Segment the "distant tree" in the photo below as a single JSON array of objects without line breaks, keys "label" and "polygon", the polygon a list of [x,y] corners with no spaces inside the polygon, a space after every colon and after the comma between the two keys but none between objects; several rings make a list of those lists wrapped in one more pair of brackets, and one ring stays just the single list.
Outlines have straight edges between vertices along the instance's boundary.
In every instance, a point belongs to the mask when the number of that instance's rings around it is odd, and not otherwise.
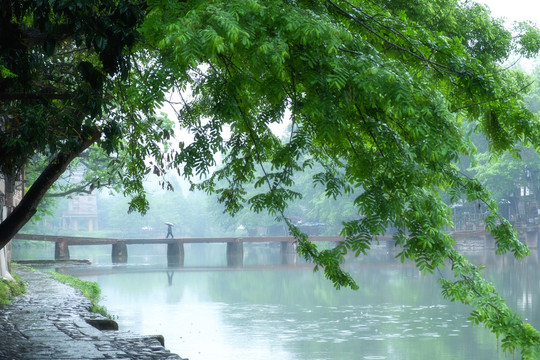
[{"label": "distant tree", "polygon": [[[301,194],[301,198],[299,198],[287,206],[286,217],[292,220],[297,225],[304,229],[315,227],[315,224],[319,224],[317,231],[329,235],[338,235],[344,221],[353,219],[358,217],[357,210],[353,203],[354,195],[334,197],[330,194],[325,194],[321,184],[325,174],[321,165],[315,163],[309,168],[294,174],[292,181],[291,190]],[[240,204],[241,208],[232,217],[228,214],[225,205],[218,206],[210,205],[209,208],[214,220],[222,226],[223,230],[234,232],[241,225],[250,236],[261,235],[256,231],[261,228],[270,231],[271,235],[288,235],[287,225],[280,216],[272,216],[265,212],[253,212],[247,200],[264,193],[265,189],[248,185],[245,189],[246,193],[244,202]],[[210,203],[217,201],[215,195],[209,199]],[[258,173],[259,177],[264,174]],[[270,167],[271,164],[264,164]]]},{"label": "distant tree", "polygon": [[115,194],[110,195],[107,191],[98,191],[99,217],[99,229],[113,237],[164,237],[168,231],[165,222],[170,222],[174,224],[173,233],[175,237],[210,237],[224,234],[220,230],[217,235],[213,231],[218,225],[208,216],[209,208],[216,208],[215,204],[209,206],[207,196],[200,192],[194,192],[184,193],[182,186],[174,176],[169,176],[170,184],[174,187],[174,191],[162,191],[161,186],[156,182],[146,181],[144,185],[148,192],[147,199],[149,203],[149,209],[144,215],[134,212],[128,214],[129,206],[129,199],[120,197]]},{"label": "distant tree", "polygon": [[[484,202],[489,211],[484,223],[496,239],[498,253],[513,252],[518,258],[529,253],[507,220],[497,214],[497,204],[478,179],[463,176],[456,165],[459,156],[473,153],[467,124],[484,133],[494,156],[516,151],[518,145],[539,147],[539,120],[526,108],[523,93],[531,81],[524,73],[501,66],[512,52],[528,57],[539,53],[540,31],[527,23],[517,24],[514,36],[481,5],[469,1],[447,0],[384,1],[342,0],[311,1],[297,0],[160,1],[156,2],[55,0],[51,1],[26,0],[2,2],[0,25],[0,172],[17,173],[39,152],[51,160],[13,213],[0,226],[0,246],[4,246],[36,210],[36,206],[72,160],[95,143],[112,156],[111,165],[123,168],[121,178],[125,194],[132,196],[130,208],[145,212],[148,205],[142,184],[146,175],[174,168],[187,178],[203,177],[194,187],[217,195],[229,213],[238,213],[246,201],[254,212],[268,210],[271,216],[281,217],[298,240],[298,252],[321,268],[336,286],[358,286],[339,265],[348,250],[358,255],[368,251],[372,238],[394,225],[401,259],[412,259],[422,271],[431,272],[450,263],[456,278],[441,281],[444,296],[473,306],[471,318],[501,337],[503,349],[532,359],[540,357],[540,334],[508,308],[501,296],[483,278],[480,270],[454,249],[454,240],[443,229],[451,223],[451,208],[441,197],[446,193],[452,202],[461,198]],[[318,162],[324,170],[315,178],[330,197],[352,196],[358,217],[344,223],[341,233],[346,239],[336,249],[320,251],[286,216],[287,205],[302,197],[293,187],[294,174],[310,167]],[[194,139],[175,150],[167,145],[173,129],[154,113],[171,88],[184,97],[177,116],[180,127],[191,132]],[[271,124],[281,123],[288,113],[292,124],[289,138],[283,142],[270,131]],[[253,184],[259,193],[248,198],[245,186]],[[217,152],[224,154],[222,166],[214,172]],[[123,149],[128,153],[124,159],[116,156]]]},{"label": "distant tree", "polygon": [[289,218],[293,215],[300,219],[301,223],[300,228],[306,228],[315,227],[317,232],[321,231],[329,235],[338,235],[342,227],[342,223],[355,219],[359,217],[358,209],[354,205],[354,199],[361,193],[361,189],[339,196],[339,192],[328,189],[324,192],[326,181],[328,174],[325,168],[315,162],[310,169],[296,175],[294,182],[294,190],[303,195],[302,198],[294,202],[287,213]]},{"label": "distant tree", "polygon": [[[496,160],[491,159],[487,153],[477,155],[478,164],[471,169],[480,182],[490,189],[493,194],[494,199],[500,204],[506,204],[512,208],[511,212],[515,217],[520,216],[533,215],[530,211],[537,209],[540,187],[540,157],[536,150],[529,148],[521,148],[519,154],[519,159],[507,154]],[[534,209],[529,209],[519,210],[519,205],[522,198],[532,199]],[[523,218],[522,221],[528,221],[528,218]],[[525,210],[531,210],[524,213]]]},{"label": "distant tree", "polygon": [[[526,222],[530,221],[530,217],[538,217],[538,202],[540,198],[540,157],[534,146],[525,146],[521,145],[516,148],[516,152],[504,154],[503,156],[494,156],[490,151],[485,138],[482,134],[474,134],[473,140],[478,150],[473,163],[467,171],[470,175],[475,177],[492,192],[494,200],[509,209],[509,215],[515,220]],[[535,114],[540,114],[540,66],[532,71],[532,82],[524,98],[527,108]],[[520,203],[528,201],[528,206]]]},{"label": "distant tree", "polygon": [[536,66],[532,72],[532,77],[534,82],[531,86],[529,91],[525,97],[527,106],[529,110],[536,114],[540,113],[540,66]]}]

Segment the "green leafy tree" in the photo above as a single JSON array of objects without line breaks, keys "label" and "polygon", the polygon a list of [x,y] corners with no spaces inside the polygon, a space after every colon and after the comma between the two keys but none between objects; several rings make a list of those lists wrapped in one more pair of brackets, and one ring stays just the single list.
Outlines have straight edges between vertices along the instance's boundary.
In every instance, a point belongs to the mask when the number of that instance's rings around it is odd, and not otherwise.
[{"label": "green leafy tree", "polygon": [[[50,1],[28,1],[3,1],[0,10],[0,70],[0,172],[14,178],[28,165],[37,160],[45,163],[33,165],[41,169],[21,202],[0,226],[0,246],[4,246],[10,239],[37,211],[37,207],[47,192],[66,170],[73,160],[80,157],[79,163],[92,145],[96,145],[109,157],[107,170],[118,170],[114,176],[120,178],[125,193],[134,197],[130,208],[144,211],[147,206],[142,181],[149,172],[160,174],[166,154],[166,144],[172,132],[170,125],[156,114],[155,108],[163,98],[164,89],[158,79],[150,78],[145,68],[155,60],[148,52],[135,50],[140,37],[136,27],[144,20],[146,4],[127,1],[109,1],[85,2],[68,0]],[[89,182],[87,190],[99,183],[108,183],[110,176]],[[153,158],[152,164],[144,162]]]},{"label": "green leafy tree", "polygon": [[[469,122],[486,135],[493,155],[514,151],[517,141],[538,146],[538,121],[525,106],[522,94],[530,79],[519,71],[502,68],[500,64],[514,51],[528,57],[538,51],[538,30],[525,23],[516,26],[521,35],[514,39],[498,19],[493,21],[485,7],[471,2],[443,1],[392,2],[336,1],[317,2],[249,1],[162,3],[151,9],[142,30],[149,42],[159,49],[180,90],[189,84],[194,96],[181,109],[180,122],[194,131],[194,141],[183,148],[176,162],[187,176],[206,174],[215,163],[212,155],[218,151],[226,154],[222,167],[196,186],[215,194],[231,213],[237,213],[246,200],[254,211],[268,210],[271,215],[283,216],[299,242],[299,253],[316,263],[337,286],[357,286],[339,266],[345,252],[366,253],[373,237],[383,233],[390,224],[398,229],[394,237],[402,258],[415,261],[420,270],[429,272],[450,262],[455,274],[454,280],[441,280],[444,296],[474,306],[471,318],[501,336],[504,350],[520,350],[525,358],[538,358],[540,334],[511,311],[478,269],[454,249],[454,240],[442,229],[451,223],[451,209],[440,197],[447,192],[452,202],[460,198],[483,201],[489,210],[485,223],[496,239],[498,253],[512,252],[519,257],[529,253],[507,221],[497,213],[497,205],[479,181],[462,175],[455,164],[461,154],[469,155],[474,149],[467,135]],[[345,223],[341,233],[346,239],[337,249],[320,251],[286,217],[286,205],[302,196],[293,189],[294,172],[306,169],[312,161],[322,163],[326,172],[318,177],[330,197],[350,194],[354,189],[361,191],[353,201],[361,217]],[[281,142],[269,129],[270,124],[281,123],[288,110],[293,127],[288,142]],[[265,190],[247,199],[246,183]],[[223,128],[230,128],[230,136],[223,138]],[[262,176],[254,170],[262,166]]]},{"label": "green leafy tree", "polygon": [[[247,201],[251,210],[282,218],[298,241],[300,254],[315,263],[336,286],[358,286],[339,265],[349,250],[358,255],[368,252],[371,240],[391,226],[397,229],[394,238],[402,259],[413,260],[421,271],[430,272],[450,264],[456,278],[441,281],[444,296],[473,306],[471,320],[487,327],[501,338],[503,349],[532,359],[540,357],[540,333],[514,313],[476,267],[454,249],[454,240],[443,229],[451,223],[451,208],[442,198],[446,193],[452,202],[460,198],[484,202],[489,211],[484,223],[496,239],[498,253],[510,252],[520,257],[529,253],[507,220],[497,213],[497,205],[480,181],[461,175],[456,164],[460,155],[470,155],[474,149],[468,135],[469,125],[484,133],[494,156],[516,152],[518,143],[539,147],[539,121],[525,106],[523,92],[531,83],[525,73],[500,66],[512,52],[527,57],[539,52],[540,32],[528,23],[517,24],[515,37],[479,3],[454,0],[380,1],[347,0],[305,1],[274,0],[154,1],[145,2],[56,0],[46,1],[9,2],[1,9],[0,71],[2,128],[0,146],[0,172],[18,172],[38,152],[52,159],[38,178],[12,216],[0,225],[1,247],[31,215],[44,194],[74,158],[94,143],[115,156],[123,147],[129,156],[111,161],[123,169],[121,177],[126,194],[133,196],[130,207],[144,212],[148,208],[142,181],[147,173],[174,168],[187,178],[203,177],[192,186],[217,195],[229,213],[236,214]],[[344,223],[341,232],[345,239],[336,249],[319,250],[287,217],[287,205],[302,197],[293,185],[295,173],[309,168],[318,162],[324,170],[315,177],[328,197],[352,196],[358,217]],[[189,90],[178,113],[179,126],[190,131],[194,140],[168,153],[171,128],[153,113],[163,101],[164,93],[172,89],[180,94]],[[291,123],[290,137],[283,142],[270,131],[270,125],[283,122],[288,113]],[[217,152],[224,154],[222,166],[214,172]],[[246,188],[253,185],[259,192],[249,197]]]}]

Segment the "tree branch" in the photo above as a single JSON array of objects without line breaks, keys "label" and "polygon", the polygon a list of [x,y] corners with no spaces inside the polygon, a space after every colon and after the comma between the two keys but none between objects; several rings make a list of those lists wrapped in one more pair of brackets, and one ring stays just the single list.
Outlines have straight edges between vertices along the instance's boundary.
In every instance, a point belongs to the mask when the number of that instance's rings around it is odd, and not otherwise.
[{"label": "tree branch", "polygon": [[68,93],[36,93],[14,92],[0,92],[0,101],[3,100],[7,101],[14,100],[31,100],[52,99],[69,99],[72,95]]},{"label": "tree branch", "polygon": [[86,190],[86,186],[78,186],[80,187],[73,188],[63,192],[55,193],[47,193],[44,197],[52,198],[55,197],[65,197],[72,194],[80,194],[84,193],[85,194],[90,194],[93,192],[89,190]]},{"label": "tree branch", "polygon": [[480,102],[468,104],[451,110],[452,113],[455,113],[461,110],[480,105],[492,102],[494,102],[506,99],[519,94],[523,92],[523,91],[534,83],[534,81],[533,81],[529,83],[528,83],[518,90],[506,96],[502,96],[485,100]]},{"label": "tree branch", "polygon": [[[418,54],[390,40],[373,29],[363,21],[352,15],[332,1],[331,0],[327,0],[337,11],[347,18],[358,24],[388,45],[412,56],[431,66],[434,70],[439,72],[444,71],[450,74],[455,74],[461,76],[468,76],[472,74],[465,72],[459,71],[443,64],[432,61],[423,55],[421,52]],[[417,48],[412,45],[409,39],[400,33],[396,33],[394,30],[390,29],[395,35],[404,38],[416,50]],[[380,26],[389,29],[387,26],[383,25],[372,17],[369,17]]]},{"label": "tree branch", "polygon": [[[61,192],[48,193],[43,197],[50,197],[48,198],[59,197],[64,197],[73,194],[91,194],[94,189],[107,188],[111,188],[120,184],[117,182],[111,182],[109,178],[109,183],[103,183],[105,184],[100,183],[100,179],[96,177],[91,180],[86,182],[85,184],[81,184]],[[95,186],[95,182],[97,185]]]}]

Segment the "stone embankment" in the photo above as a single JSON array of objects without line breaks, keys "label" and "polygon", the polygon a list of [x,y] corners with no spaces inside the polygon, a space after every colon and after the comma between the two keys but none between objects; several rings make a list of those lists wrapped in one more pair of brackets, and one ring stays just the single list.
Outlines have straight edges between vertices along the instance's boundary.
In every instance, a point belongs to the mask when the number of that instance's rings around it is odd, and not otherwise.
[{"label": "stone embankment", "polygon": [[27,292],[13,300],[11,305],[0,306],[0,360],[55,360],[124,359],[177,360],[182,358],[166,350],[163,345],[163,336],[138,336],[126,331],[110,330],[98,330],[101,324],[107,324],[105,317],[89,312],[90,302],[76,289],[52,279],[48,274],[30,271],[18,266],[15,271],[26,282]]}]

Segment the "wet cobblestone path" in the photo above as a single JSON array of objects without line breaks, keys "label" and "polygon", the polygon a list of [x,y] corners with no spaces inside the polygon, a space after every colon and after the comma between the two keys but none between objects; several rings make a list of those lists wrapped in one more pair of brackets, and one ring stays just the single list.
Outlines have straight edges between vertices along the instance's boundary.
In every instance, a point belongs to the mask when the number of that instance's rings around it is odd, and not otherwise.
[{"label": "wet cobblestone path", "polygon": [[99,315],[93,314],[88,311],[90,303],[78,290],[52,279],[48,274],[30,271],[17,266],[14,271],[26,282],[27,292],[13,300],[11,305],[0,306],[0,360],[40,360],[45,359],[58,360],[71,359],[75,360],[100,359],[172,359],[182,359],[166,350],[156,336],[138,336],[128,332],[111,330],[101,331],[87,323],[87,320],[104,319]]}]

